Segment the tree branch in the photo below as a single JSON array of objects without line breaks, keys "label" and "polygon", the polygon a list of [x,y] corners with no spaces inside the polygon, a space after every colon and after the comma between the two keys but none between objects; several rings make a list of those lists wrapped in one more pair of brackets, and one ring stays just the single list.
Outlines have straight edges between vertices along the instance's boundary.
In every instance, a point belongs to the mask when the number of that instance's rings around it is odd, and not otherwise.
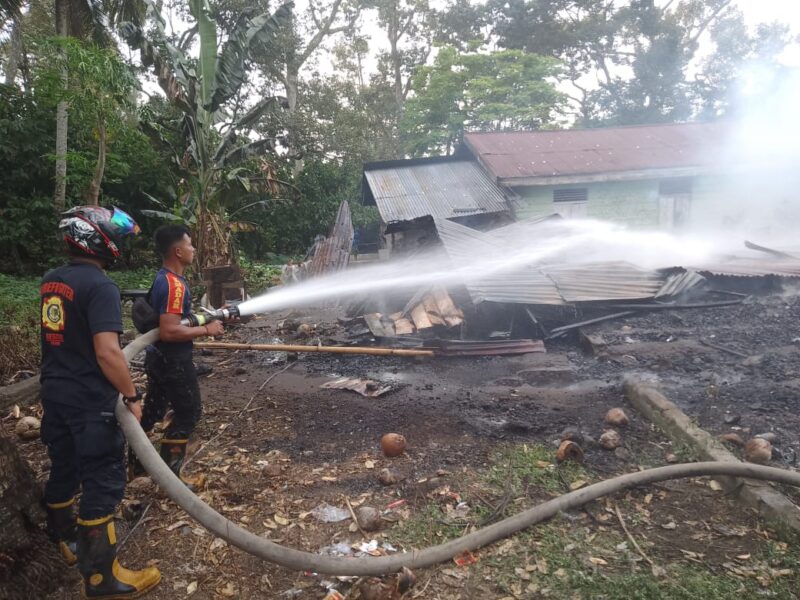
[{"label": "tree branch", "polygon": [[324,39],[330,32],[331,27],[337,16],[342,0],[335,0],[332,6],[329,14],[322,27],[318,29],[316,33],[308,43],[298,59],[296,63],[298,67],[306,62],[312,53],[317,49]]},{"label": "tree branch", "polygon": [[181,50],[181,51],[186,52],[187,48],[191,43],[198,31],[199,26],[196,24],[188,30],[184,32],[181,36],[178,46]]},{"label": "tree branch", "polygon": [[691,45],[695,44],[699,38],[707,29],[719,16],[722,12],[730,6],[733,0],[726,0],[710,14],[708,18],[702,23],[700,25],[694,35],[690,38],[689,43]]},{"label": "tree branch", "polygon": [[400,27],[398,31],[397,40],[398,40],[405,35],[413,21],[414,16],[413,12],[408,18],[405,23]]}]

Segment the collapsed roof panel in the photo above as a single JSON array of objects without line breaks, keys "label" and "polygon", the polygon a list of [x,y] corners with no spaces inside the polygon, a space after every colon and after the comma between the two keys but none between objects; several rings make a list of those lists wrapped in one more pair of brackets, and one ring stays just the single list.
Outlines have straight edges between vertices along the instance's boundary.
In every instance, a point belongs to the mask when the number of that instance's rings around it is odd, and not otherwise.
[{"label": "collapsed roof panel", "polygon": [[308,267],[308,276],[316,276],[341,270],[347,267],[352,248],[354,233],[351,217],[351,211],[347,201],[342,201],[338,209],[334,224],[331,229],[329,237],[319,242],[316,248],[315,254]]},{"label": "collapsed roof panel", "polygon": [[655,299],[678,296],[693,287],[705,281],[703,276],[692,270],[674,273],[667,278],[663,285],[655,295]]},{"label": "collapsed roof panel", "polygon": [[[507,270],[494,271],[483,275],[474,272],[465,285],[475,303],[486,301],[492,302],[560,305],[566,304],[553,281],[537,269],[532,267],[521,268],[517,264]],[[498,264],[507,259],[507,244],[503,239],[502,234],[490,235],[450,221],[438,219],[435,222],[438,234],[451,261],[457,265],[466,265],[474,262],[476,256],[486,257],[495,256]],[[493,230],[494,234],[500,230]]]},{"label": "collapsed roof panel", "polygon": [[702,273],[708,273],[713,275],[743,277],[754,277],[773,276],[793,278],[800,277],[800,259],[760,258],[733,257],[729,259],[706,263],[692,267],[693,269]]},{"label": "collapsed roof panel", "polygon": [[547,265],[541,269],[555,282],[559,292],[565,301],[569,303],[618,300],[633,300],[653,298],[663,286],[665,276],[656,271],[644,270],[627,263],[617,262],[605,262],[580,265]]},{"label": "collapsed roof panel", "polygon": [[646,270],[624,262],[602,262],[571,265],[557,264],[534,264],[524,261],[524,255],[509,257],[509,248],[523,245],[513,243],[517,237],[523,236],[528,244],[531,236],[538,235],[537,225],[541,225],[542,241],[551,237],[554,229],[546,227],[550,219],[537,219],[513,224],[484,233],[449,221],[435,220],[437,231],[447,253],[455,264],[462,265],[475,261],[475,257],[496,257],[495,266],[506,263],[507,267],[484,274],[474,271],[470,272],[470,278],[465,284],[474,302],[490,302],[552,305],[615,300],[635,300],[652,298],[661,290],[666,276],[658,271]]}]

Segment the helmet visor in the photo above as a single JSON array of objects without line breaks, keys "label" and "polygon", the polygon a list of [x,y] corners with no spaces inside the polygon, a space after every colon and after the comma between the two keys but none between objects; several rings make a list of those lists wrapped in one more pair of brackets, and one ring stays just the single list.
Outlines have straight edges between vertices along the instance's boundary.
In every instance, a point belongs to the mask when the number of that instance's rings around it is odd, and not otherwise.
[{"label": "helmet visor", "polygon": [[140,233],[141,229],[131,216],[121,209],[114,207],[113,209],[113,213],[110,219],[110,223],[117,235],[137,234]]}]

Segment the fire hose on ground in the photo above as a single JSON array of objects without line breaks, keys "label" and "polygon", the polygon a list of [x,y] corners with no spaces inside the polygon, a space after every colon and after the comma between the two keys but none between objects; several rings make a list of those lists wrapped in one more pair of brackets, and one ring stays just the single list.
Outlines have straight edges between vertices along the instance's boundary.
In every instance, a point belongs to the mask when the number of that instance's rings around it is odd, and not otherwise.
[{"label": "fire hose on ground", "polygon": [[[247,553],[289,569],[341,576],[384,575],[394,573],[403,568],[423,568],[447,561],[465,551],[476,550],[531,526],[548,520],[563,512],[578,508],[596,499],[628,489],[673,479],[706,476],[728,476],[770,481],[800,487],[800,473],[777,468],[744,463],[701,462],[665,466],[623,475],[599,482],[558,497],[467,535],[440,545],[386,557],[342,558],[324,556],[283,546],[243,529],[206,504],[186,487],[161,459],[137,421],[124,405],[120,396],[116,408],[116,416],[129,443],[146,470],[167,496],[210,532]],[[159,331],[155,329],[137,338],[124,348],[124,353],[128,361],[158,339]]]}]

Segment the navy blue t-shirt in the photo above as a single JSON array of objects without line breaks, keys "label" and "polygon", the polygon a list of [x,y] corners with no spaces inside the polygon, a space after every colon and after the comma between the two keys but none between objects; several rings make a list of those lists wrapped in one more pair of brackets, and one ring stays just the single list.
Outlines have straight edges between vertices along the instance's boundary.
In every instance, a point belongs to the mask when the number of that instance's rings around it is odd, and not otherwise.
[{"label": "navy blue t-shirt", "polygon": [[42,367],[40,379],[42,399],[88,409],[113,410],[118,393],[101,371],[94,350],[93,335],[104,332],[122,333],[121,301],[119,289],[98,266],[77,262],[73,262],[48,272],[43,278],[40,290]]},{"label": "navy blue t-shirt", "polygon": [[[163,267],[157,273],[150,294],[150,303],[152,307],[159,315],[166,314],[176,314],[186,319],[191,313],[191,296],[189,286],[184,278]],[[192,341],[182,342],[167,342],[159,341],[155,345],[158,350],[165,354],[182,357],[191,356],[193,345]]]}]

